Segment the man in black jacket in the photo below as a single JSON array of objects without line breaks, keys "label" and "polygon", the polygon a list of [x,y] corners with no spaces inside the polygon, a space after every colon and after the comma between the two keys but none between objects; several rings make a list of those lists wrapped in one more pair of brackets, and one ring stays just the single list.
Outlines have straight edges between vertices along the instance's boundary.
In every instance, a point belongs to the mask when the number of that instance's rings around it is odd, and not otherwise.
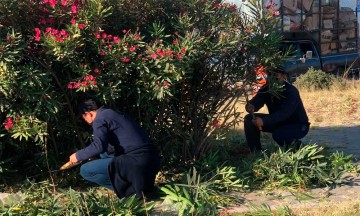
[{"label": "man in black jacket", "polygon": [[[160,159],[156,147],[140,126],[123,113],[110,109],[98,106],[96,102],[90,99],[80,104],[79,111],[83,119],[88,123],[92,125],[93,131],[93,142],[88,146],[78,151],[70,156],[70,163],[76,163],[80,161],[84,161],[92,157],[100,155],[100,159],[89,161],[81,166],[80,173],[84,178],[107,188],[113,189],[119,198],[126,197],[136,194],[136,198],[139,199],[145,194],[153,189],[156,175],[160,168]],[[114,149],[114,156],[110,156],[106,153],[110,148]]]},{"label": "man in black jacket", "polygon": [[[248,113],[244,119],[244,128],[246,139],[251,151],[261,151],[260,132],[270,132],[275,142],[287,149],[293,144],[295,148],[299,148],[301,142],[299,139],[303,138],[309,131],[309,120],[298,91],[294,86],[286,81],[286,74],[282,69],[278,68],[268,72],[271,76],[275,77],[274,81],[282,87],[277,95],[270,92],[269,83],[259,90],[259,92],[246,104],[245,108]],[[254,113],[265,105],[266,105],[270,114]]]}]

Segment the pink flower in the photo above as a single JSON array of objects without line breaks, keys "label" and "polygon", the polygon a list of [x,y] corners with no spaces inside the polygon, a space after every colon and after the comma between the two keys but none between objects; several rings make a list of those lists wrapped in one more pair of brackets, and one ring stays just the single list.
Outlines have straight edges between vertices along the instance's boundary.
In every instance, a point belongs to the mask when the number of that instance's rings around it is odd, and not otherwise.
[{"label": "pink flower", "polygon": [[107,39],[111,41],[112,39],[113,41],[113,36],[112,35],[108,35],[107,38]]},{"label": "pink flower", "polygon": [[102,49],[100,52],[100,56],[104,56],[105,54],[105,53]]},{"label": "pink flower", "polygon": [[68,89],[73,89],[74,87],[74,83],[73,82],[69,82],[67,86]]},{"label": "pink flower", "polygon": [[151,56],[152,59],[155,60],[157,59],[157,56],[154,52]]},{"label": "pink flower", "polygon": [[35,36],[34,39],[36,41],[40,41],[41,40],[40,36]]},{"label": "pink flower", "polygon": [[173,55],[173,51],[171,50],[167,50],[167,55],[171,57],[172,59]]},{"label": "pink flower", "polygon": [[86,81],[90,81],[88,80],[92,81],[95,80],[95,77],[91,75],[86,75],[84,79]]},{"label": "pink flower", "polygon": [[187,49],[185,48],[187,47],[183,47],[181,50],[182,53],[185,53]]},{"label": "pink flower", "polygon": [[54,8],[56,6],[57,2],[57,0],[49,0],[48,2],[50,6],[50,7]]},{"label": "pink flower", "polygon": [[219,3],[215,3],[212,5],[216,8],[220,8],[220,4]]},{"label": "pink flower", "polygon": [[46,20],[43,18],[42,17],[38,23],[41,24],[46,24]]},{"label": "pink flower", "polygon": [[77,83],[74,83],[73,88],[76,89],[80,87],[80,83],[79,82],[75,82]]},{"label": "pink flower", "polygon": [[52,28],[51,33],[54,35],[58,34],[58,30],[57,29],[53,29]]},{"label": "pink flower", "polygon": [[83,24],[78,24],[78,28],[81,29],[82,29],[86,26]]},{"label": "pink flower", "polygon": [[156,50],[157,54],[161,57],[164,57],[166,54],[166,52],[160,49],[158,49]]},{"label": "pink flower", "polygon": [[133,46],[132,46],[128,49],[132,52],[136,50],[137,49]]},{"label": "pink flower", "polygon": [[68,34],[63,28],[60,32],[60,35],[66,37],[68,36]]},{"label": "pink flower", "polygon": [[115,36],[113,38],[113,42],[115,43],[119,43],[120,42],[120,38],[119,38]]},{"label": "pink flower", "polygon": [[169,87],[169,83],[166,81],[165,80],[163,84],[164,88],[168,88]]},{"label": "pink flower", "polygon": [[129,63],[131,61],[130,58],[127,57],[123,59],[124,64],[125,63]]},{"label": "pink flower", "polygon": [[99,69],[97,68],[96,68],[92,71],[95,73],[99,73]]},{"label": "pink flower", "polygon": [[87,81],[82,81],[81,84],[82,86],[86,86],[87,85]]},{"label": "pink flower", "polygon": [[76,22],[76,20],[75,19],[71,19],[70,23],[74,25]]},{"label": "pink flower", "polygon": [[128,31],[124,29],[122,31],[124,34]]},{"label": "pink flower", "polygon": [[5,130],[9,131],[14,125],[14,122],[9,116],[3,124],[5,128]]},{"label": "pink flower", "polygon": [[280,14],[280,12],[278,11],[274,11],[273,14],[273,16],[279,16]]},{"label": "pink flower", "polygon": [[230,7],[230,11],[233,12],[237,10],[237,6],[235,4]]},{"label": "pink flower", "polygon": [[212,126],[216,128],[219,128],[220,126],[220,121],[219,120],[215,120],[214,122],[213,120]]},{"label": "pink flower", "polygon": [[177,56],[178,59],[182,59],[183,57],[181,53],[178,53]]},{"label": "pink flower", "polygon": [[41,34],[41,30],[38,28],[34,28],[35,33],[36,35],[40,35]]},{"label": "pink flower", "polygon": [[96,33],[95,36],[97,39],[100,39],[101,37],[99,33]]},{"label": "pink flower", "polygon": [[75,14],[77,13],[77,6],[76,5],[72,5],[71,8],[72,13]]},{"label": "pink flower", "polygon": [[102,38],[104,38],[104,40],[107,36],[107,34],[105,32],[101,34]]},{"label": "pink flower", "polygon": [[173,43],[174,45],[178,45],[178,41],[177,40],[173,40]]},{"label": "pink flower", "polygon": [[67,4],[67,0],[61,0],[61,4],[64,6],[68,5]]}]

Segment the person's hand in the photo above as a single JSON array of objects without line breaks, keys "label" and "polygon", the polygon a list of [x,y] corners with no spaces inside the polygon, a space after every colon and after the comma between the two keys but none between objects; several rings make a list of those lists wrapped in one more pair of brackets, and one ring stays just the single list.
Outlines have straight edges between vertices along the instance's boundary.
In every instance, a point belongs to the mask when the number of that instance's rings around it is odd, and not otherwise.
[{"label": "person's hand", "polygon": [[254,113],[255,109],[255,108],[252,104],[248,103],[245,105],[245,110],[249,113]]},{"label": "person's hand", "polygon": [[76,157],[76,153],[74,153],[70,156],[69,161],[72,165],[73,164],[78,162],[78,159]]},{"label": "person's hand", "polygon": [[258,129],[259,127],[260,132],[261,131],[263,126],[263,122],[262,118],[258,117],[257,117],[253,119],[252,122]]}]

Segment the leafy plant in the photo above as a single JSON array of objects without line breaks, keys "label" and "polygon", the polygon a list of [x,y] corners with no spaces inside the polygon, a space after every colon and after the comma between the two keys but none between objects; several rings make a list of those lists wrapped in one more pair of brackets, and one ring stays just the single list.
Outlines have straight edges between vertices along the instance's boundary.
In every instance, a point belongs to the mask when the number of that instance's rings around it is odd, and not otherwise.
[{"label": "leafy plant", "polygon": [[246,188],[241,179],[237,177],[234,167],[220,166],[212,176],[210,174],[202,176],[198,173],[194,167],[186,174],[186,184],[168,184],[160,188],[166,195],[165,199],[169,199],[176,203],[180,203],[178,210],[178,215],[214,215],[218,213],[218,205],[225,205],[232,202],[232,197],[228,197],[221,193],[221,191],[237,188]]},{"label": "leafy plant", "polygon": [[337,184],[343,181],[342,177],[344,173],[350,170],[351,164],[350,160],[351,156],[347,156],[337,153],[328,156],[323,152],[324,148],[316,145],[306,145],[295,152],[289,151],[284,151],[281,149],[269,155],[264,153],[264,158],[259,159],[254,165],[253,169],[256,181],[260,180],[262,185],[269,187],[286,186],[306,187],[315,184],[320,185]]},{"label": "leafy plant", "polygon": [[300,88],[311,90],[325,89],[329,89],[334,83],[342,83],[341,79],[337,78],[333,75],[328,73],[326,73],[321,70],[315,70],[314,68],[310,68],[305,74],[300,75],[294,83],[294,85],[298,86]]},{"label": "leafy plant", "polygon": [[281,55],[274,55],[282,36],[276,31],[278,18],[268,11],[262,9],[257,0],[252,2],[252,14],[242,14],[236,6],[227,2],[194,0],[178,1],[167,0],[157,1],[132,1],[132,5],[125,1],[106,0],[28,1],[17,1],[5,0],[0,3],[0,19],[2,26],[0,30],[0,105],[2,113],[0,120],[6,127],[5,133],[11,135],[0,138],[2,142],[16,147],[16,151],[6,155],[9,159],[24,156],[30,157],[44,151],[45,139],[49,158],[57,158],[61,161],[75,150],[86,145],[89,128],[83,126],[75,114],[77,104],[84,98],[97,97],[101,102],[109,107],[122,110],[127,113],[142,125],[159,145],[165,160],[164,166],[195,161],[210,152],[216,142],[220,142],[226,129],[240,122],[239,113],[234,107],[242,93],[229,86],[242,79],[250,84],[255,77],[254,68],[258,65],[271,66],[281,60]]},{"label": "leafy plant", "polygon": [[153,208],[154,204],[150,202],[145,204],[142,200],[137,200],[134,196],[127,198],[118,199],[113,193],[106,193],[96,190],[91,189],[87,192],[77,192],[70,188],[69,190],[53,191],[51,186],[46,181],[41,184],[34,184],[29,182],[30,186],[31,187],[26,190],[24,199],[19,202],[14,202],[10,205],[0,205],[0,210],[3,215],[57,215],[55,216],[64,215],[147,215],[151,210]]}]

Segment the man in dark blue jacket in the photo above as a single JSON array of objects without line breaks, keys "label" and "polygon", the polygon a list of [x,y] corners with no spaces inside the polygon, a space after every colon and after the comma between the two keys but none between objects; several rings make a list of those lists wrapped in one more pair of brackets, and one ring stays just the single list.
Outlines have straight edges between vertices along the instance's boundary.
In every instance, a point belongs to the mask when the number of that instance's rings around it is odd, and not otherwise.
[{"label": "man in dark blue jacket", "polygon": [[[269,86],[271,82],[259,90],[259,92],[246,104],[245,109],[249,114],[244,117],[244,128],[246,139],[251,151],[261,151],[260,132],[270,132],[275,142],[287,149],[292,145],[296,148],[300,147],[301,142],[299,139],[303,138],[309,131],[309,121],[298,90],[291,84],[286,81],[286,73],[281,69],[277,68],[269,72],[271,76],[275,77],[274,81],[279,85],[283,86],[277,94],[271,94]],[[254,113],[265,105],[266,105],[270,114]]]},{"label": "man in dark blue jacket", "polygon": [[[144,131],[138,124],[121,112],[102,107],[99,108],[95,101],[90,99],[80,104],[79,111],[83,119],[88,123],[92,125],[93,131],[93,142],[88,146],[78,151],[70,156],[70,163],[76,163],[100,155],[100,159],[89,161],[81,166],[80,173],[85,179],[110,189],[114,190],[119,198],[126,197],[136,194],[136,198],[140,199],[145,194],[153,189],[156,175],[160,168],[160,159],[156,147]],[[114,149],[114,155],[108,152],[108,149]]]}]

